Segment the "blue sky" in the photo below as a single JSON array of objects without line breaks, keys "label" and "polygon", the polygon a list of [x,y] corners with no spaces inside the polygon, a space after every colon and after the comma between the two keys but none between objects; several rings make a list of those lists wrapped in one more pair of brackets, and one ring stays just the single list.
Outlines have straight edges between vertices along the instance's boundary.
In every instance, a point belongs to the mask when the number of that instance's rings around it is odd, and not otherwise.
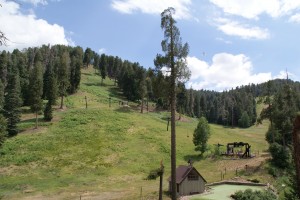
[{"label": "blue sky", "polygon": [[220,91],[251,83],[258,83],[277,78],[286,78],[286,68],[290,78],[298,81],[300,77],[300,47],[299,43],[300,23],[300,0],[294,0],[160,0],[90,0],[86,1],[78,0],[18,0],[12,1],[0,0],[0,28],[9,38],[8,46],[1,46],[0,50],[11,50],[15,48],[21,49],[33,46],[39,46],[43,44],[55,44],[78,45],[84,48],[89,47],[100,54],[103,53],[120,57],[134,62],[138,62],[146,68],[153,67],[153,60],[156,54],[161,52],[160,42],[163,38],[163,33],[160,27],[160,13],[169,6],[176,8],[176,19],[183,41],[189,43],[190,51],[187,61],[192,74],[187,86],[196,89],[211,89]]}]

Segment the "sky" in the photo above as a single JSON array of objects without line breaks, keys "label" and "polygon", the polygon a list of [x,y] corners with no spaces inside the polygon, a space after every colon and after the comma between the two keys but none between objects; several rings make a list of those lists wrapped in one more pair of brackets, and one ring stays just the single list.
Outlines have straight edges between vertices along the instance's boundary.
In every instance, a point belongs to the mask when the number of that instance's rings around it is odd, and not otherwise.
[{"label": "sky", "polygon": [[125,60],[133,62],[138,62],[145,68],[154,68],[153,61],[157,53],[162,53],[161,44],[163,37],[163,32],[160,26],[160,15],[163,10],[169,7],[175,8],[176,12],[174,16],[183,41],[189,44],[190,50],[187,59],[188,66],[191,71],[191,78],[186,84],[187,88],[222,91],[251,83],[261,83],[273,79],[286,77],[288,72],[289,79],[300,81],[300,0],[178,0],[43,0],[0,0],[0,30],[5,33],[8,39],[7,46],[0,46],[0,50],[12,51],[17,48],[21,50],[28,47],[39,46],[43,44],[63,44],[73,46],[89,47],[97,53],[118,56]]}]

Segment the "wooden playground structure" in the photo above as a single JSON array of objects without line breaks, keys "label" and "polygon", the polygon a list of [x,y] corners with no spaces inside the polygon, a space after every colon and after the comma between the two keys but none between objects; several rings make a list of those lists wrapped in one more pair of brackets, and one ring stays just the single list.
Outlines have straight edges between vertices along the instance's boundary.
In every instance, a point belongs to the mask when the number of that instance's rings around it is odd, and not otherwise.
[{"label": "wooden playground structure", "polygon": [[[226,148],[226,152],[221,154],[221,155],[226,156],[242,158],[250,158],[255,157],[251,155],[251,150],[250,152],[251,146],[249,143],[239,142],[233,142],[231,143],[227,143]],[[245,147],[244,149],[243,151],[243,147]],[[219,145],[221,146],[220,143]]]}]

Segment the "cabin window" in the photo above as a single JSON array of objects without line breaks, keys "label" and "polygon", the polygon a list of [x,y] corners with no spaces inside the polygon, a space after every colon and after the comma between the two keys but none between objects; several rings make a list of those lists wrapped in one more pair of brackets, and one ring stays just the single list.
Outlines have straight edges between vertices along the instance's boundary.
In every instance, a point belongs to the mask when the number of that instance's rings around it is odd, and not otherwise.
[{"label": "cabin window", "polygon": [[198,180],[199,178],[199,176],[194,174],[189,174],[188,176],[188,180],[191,181]]}]

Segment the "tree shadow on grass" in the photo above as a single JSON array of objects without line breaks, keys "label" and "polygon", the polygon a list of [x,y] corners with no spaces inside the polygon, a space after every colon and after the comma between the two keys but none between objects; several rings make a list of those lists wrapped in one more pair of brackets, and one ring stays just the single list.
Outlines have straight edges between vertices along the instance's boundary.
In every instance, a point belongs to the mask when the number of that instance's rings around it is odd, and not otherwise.
[{"label": "tree shadow on grass", "polygon": [[[23,121],[19,122],[18,127],[20,133],[25,131],[27,130],[35,127],[36,119],[37,118],[29,118],[31,119],[21,120]],[[44,120],[45,119],[41,116],[42,117],[38,117],[38,127],[45,127],[50,125],[51,123],[51,122]]]},{"label": "tree shadow on grass", "polygon": [[133,112],[133,109],[129,107],[125,106],[120,106],[119,108],[115,109],[115,111],[125,113],[129,113]]},{"label": "tree shadow on grass", "polygon": [[190,160],[193,162],[198,162],[205,159],[203,155],[201,154],[192,154],[190,155],[186,155],[183,157],[186,162],[188,162]]},{"label": "tree shadow on grass", "polygon": [[100,87],[101,86],[105,86],[105,84],[97,83],[83,83],[84,85],[89,86],[95,86]]},{"label": "tree shadow on grass", "polygon": [[89,76],[94,76],[94,74],[90,73],[81,72],[82,75]]},{"label": "tree shadow on grass", "polygon": [[108,89],[110,97],[117,98],[118,98],[122,100],[126,100],[125,99],[122,92],[119,88],[115,87],[111,87]]}]

